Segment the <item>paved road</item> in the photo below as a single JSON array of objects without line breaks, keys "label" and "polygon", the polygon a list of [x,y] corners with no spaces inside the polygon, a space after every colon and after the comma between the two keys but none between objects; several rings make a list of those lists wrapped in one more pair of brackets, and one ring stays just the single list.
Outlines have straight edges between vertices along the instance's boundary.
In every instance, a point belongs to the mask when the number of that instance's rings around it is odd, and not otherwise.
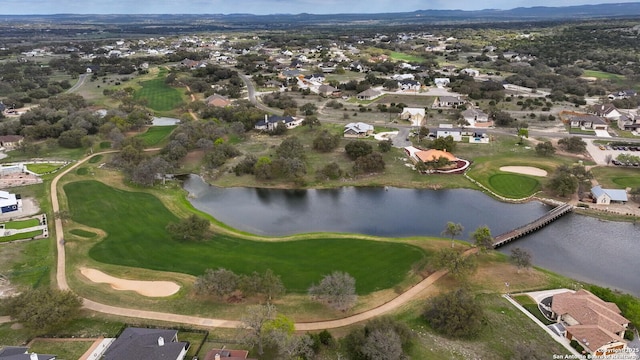
[{"label": "paved road", "polygon": [[70,93],[72,93],[76,91],[82,86],[83,86],[86,80],[90,75],[91,74],[81,74],[79,77],[77,82],[70,88],[65,92]]},{"label": "paved road", "polygon": [[[155,320],[210,327],[231,328],[237,328],[242,325],[240,321],[192,316],[178,314],[159,312],[120,307],[103,304],[93,300],[83,298],[83,306],[87,309],[99,312],[127,317]],[[446,271],[442,270],[432,274],[401,295],[382,305],[355,315],[335,320],[295,324],[295,329],[299,331],[327,329],[346,326],[376,317],[392,310],[404,304],[429,287],[436,281],[445,275]],[[66,275],[66,261],[65,246],[63,236],[63,225],[61,219],[56,218],[54,222],[56,233],[56,244],[57,254],[56,279],[58,288],[62,290],[70,290]],[[59,180],[65,175],[85,162],[92,157],[97,155],[116,152],[114,149],[88,156],[80,160],[57,175],[51,182],[50,190],[53,213],[57,213],[60,209],[57,188]],[[470,255],[478,250],[474,248],[466,251],[464,255]],[[147,149],[150,151],[158,149]]]}]

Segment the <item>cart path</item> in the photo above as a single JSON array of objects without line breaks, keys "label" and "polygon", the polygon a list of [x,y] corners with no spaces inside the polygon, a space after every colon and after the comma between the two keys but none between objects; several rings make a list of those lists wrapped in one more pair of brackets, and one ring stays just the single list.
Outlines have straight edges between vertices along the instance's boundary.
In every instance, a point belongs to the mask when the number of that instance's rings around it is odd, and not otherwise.
[{"label": "cart path", "polygon": [[[447,270],[440,270],[430,275],[408,290],[388,302],[376,307],[357,314],[339,319],[315,322],[295,323],[295,330],[300,331],[320,330],[343,327],[373,318],[391,311],[407,303],[422,292],[430,287],[439,279],[447,274]],[[193,316],[120,307],[103,304],[93,300],[83,298],[83,306],[87,309],[108,314],[143,319],[154,320],[208,327],[231,328],[237,328],[243,325],[240,321]],[[62,220],[54,216],[55,220],[57,258],[56,275],[57,286],[61,290],[71,290],[68,284],[66,276],[66,262]],[[90,155],[80,160],[59,173],[51,182],[50,190],[52,207],[54,214],[60,211],[57,189],[59,179],[94,156],[116,152],[118,150],[111,150]],[[465,251],[464,255],[467,256],[478,251],[476,247]],[[145,151],[158,150],[156,149],[149,149]]]}]

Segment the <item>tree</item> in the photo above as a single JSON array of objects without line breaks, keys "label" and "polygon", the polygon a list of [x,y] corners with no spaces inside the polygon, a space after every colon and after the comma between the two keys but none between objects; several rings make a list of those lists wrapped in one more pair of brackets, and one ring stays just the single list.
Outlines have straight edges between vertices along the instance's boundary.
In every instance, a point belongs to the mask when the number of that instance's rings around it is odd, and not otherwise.
[{"label": "tree", "polygon": [[359,173],[371,173],[380,172],[384,171],[385,165],[384,159],[381,154],[376,152],[356,158],[353,168],[354,172]]},{"label": "tree", "polygon": [[367,155],[373,153],[373,148],[369,143],[362,141],[351,141],[345,145],[345,150],[347,155],[353,160],[357,159],[359,157]]},{"label": "tree", "polygon": [[418,133],[418,137],[420,141],[424,138],[429,136],[430,131],[429,128],[425,127],[426,126],[421,126],[419,129]]},{"label": "tree", "polygon": [[66,323],[78,316],[79,311],[82,304],[81,298],[69,291],[65,291],[46,288],[44,289],[29,289],[14,297],[5,300],[3,306],[7,314],[31,330],[40,334],[59,328]]},{"label": "tree", "polygon": [[518,247],[511,250],[510,259],[512,263],[518,267],[518,272],[521,269],[525,269],[531,267],[531,257],[532,259],[531,253],[527,250]]},{"label": "tree", "polygon": [[201,218],[196,215],[192,215],[187,218],[183,219],[176,223],[169,223],[166,228],[167,232],[176,240],[187,241],[195,241],[202,240],[208,236],[207,233],[210,225],[208,220]]},{"label": "tree", "polygon": [[286,290],[279,275],[276,275],[271,269],[267,269],[264,274],[260,274],[254,271],[251,275],[244,275],[240,277],[239,286],[240,290],[242,290],[243,294],[249,296],[255,294],[264,294],[269,301],[284,294]]},{"label": "tree", "polygon": [[318,151],[323,152],[328,152],[334,150],[339,144],[340,140],[340,136],[336,134],[331,134],[328,130],[323,130],[314,138],[313,143],[313,148]]},{"label": "tree", "polygon": [[483,312],[481,307],[470,292],[464,288],[442,294],[432,298],[427,303],[423,316],[425,319],[434,330],[444,335],[459,338],[471,338],[477,336],[482,328]]},{"label": "tree", "polygon": [[80,128],[72,129],[61,133],[58,139],[58,142],[61,147],[70,148],[78,148],[82,147],[82,138],[87,135],[87,130]]},{"label": "tree", "polygon": [[308,126],[311,129],[316,126],[320,126],[321,125],[320,121],[316,115],[307,115],[302,122],[303,127],[304,126]]},{"label": "tree", "polygon": [[336,162],[332,162],[319,169],[316,173],[316,178],[321,180],[325,180],[329,179],[331,180],[335,180],[342,177],[343,172],[339,166]]},{"label": "tree", "polygon": [[304,115],[308,116],[312,115],[317,111],[317,107],[315,104],[311,103],[306,103],[300,107],[300,109]]},{"label": "tree", "polygon": [[572,173],[572,171],[569,167],[565,165],[560,165],[556,170],[548,183],[548,187],[554,191],[557,195],[564,197],[568,195],[572,194],[577,190],[579,181]]},{"label": "tree", "polygon": [[392,142],[391,140],[383,140],[378,143],[378,147],[379,151],[384,153],[389,152],[392,148],[393,143]]},{"label": "tree", "polygon": [[551,156],[555,153],[555,149],[550,141],[544,141],[546,142],[539,143],[536,145],[535,150],[538,155],[547,157]]},{"label": "tree", "polygon": [[586,143],[579,137],[566,137],[559,140],[557,143],[567,151],[574,153],[582,153],[586,151]]},{"label": "tree", "polygon": [[497,126],[506,127],[510,126],[513,124],[514,120],[508,112],[502,111],[499,111],[492,113],[491,116],[494,120],[494,121]]},{"label": "tree", "polygon": [[366,324],[364,328],[357,328],[350,333],[345,338],[345,345],[349,354],[352,359],[372,360],[385,359],[391,359],[398,360],[407,358],[406,351],[411,344],[413,336],[412,331],[404,324],[390,317],[385,316],[371,320]]},{"label": "tree", "polygon": [[437,254],[435,264],[437,267],[446,269],[455,277],[462,280],[466,279],[467,277],[475,272],[477,268],[477,264],[474,259],[470,257],[466,257],[457,251],[452,249],[441,249]]},{"label": "tree", "polygon": [[434,149],[442,150],[450,152],[454,150],[456,145],[456,144],[452,136],[448,136],[444,137],[441,137],[437,138],[431,143],[430,147]]},{"label": "tree", "polygon": [[206,269],[204,274],[198,277],[195,282],[194,287],[196,294],[205,295],[215,295],[219,297],[223,297],[230,294],[235,291],[238,287],[240,277],[232,271],[223,268],[219,268],[216,270],[210,269]]},{"label": "tree", "polygon": [[493,249],[493,244],[494,240],[491,234],[490,229],[486,226],[480,226],[471,234],[471,238],[474,240],[474,244],[483,251],[490,250],[488,249]]},{"label": "tree", "polygon": [[459,235],[464,231],[464,227],[459,223],[447,222],[446,228],[442,231],[441,235],[451,237],[452,244],[451,242],[452,249],[454,246],[454,238]]},{"label": "tree", "polygon": [[303,146],[299,139],[295,136],[291,136],[284,139],[277,149],[276,148],[276,153],[278,157],[283,158],[293,158],[304,159],[305,155]]},{"label": "tree", "polygon": [[328,304],[331,307],[337,310],[343,311],[347,311],[356,304],[357,298],[355,284],[355,279],[345,272],[336,271],[328,275],[325,275],[318,285],[312,285],[308,290],[309,295],[314,299]]},{"label": "tree", "polygon": [[254,305],[247,308],[246,313],[241,318],[242,328],[246,330],[246,333],[242,341],[251,347],[258,346],[257,352],[261,356],[264,352],[264,343],[268,334],[263,330],[266,324],[275,318],[277,313],[275,306],[270,304],[264,305]]}]

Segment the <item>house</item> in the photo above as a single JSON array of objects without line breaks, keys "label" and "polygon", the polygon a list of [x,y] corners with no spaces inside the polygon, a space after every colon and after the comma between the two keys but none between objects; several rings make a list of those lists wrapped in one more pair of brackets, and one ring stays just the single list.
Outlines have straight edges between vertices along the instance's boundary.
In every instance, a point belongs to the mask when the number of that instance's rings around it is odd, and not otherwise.
[{"label": "house", "polygon": [[279,88],[283,86],[283,83],[279,81],[275,80],[270,80],[265,83],[266,88],[267,87],[272,88]]},{"label": "house", "polygon": [[448,78],[435,78],[434,81],[435,85],[439,88],[442,88],[450,84],[450,79]]},{"label": "house", "polygon": [[372,88],[370,88],[358,94],[357,95],[357,99],[360,100],[372,100],[382,95],[383,94],[379,91]]},{"label": "house", "polygon": [[455,128],[450,124],[440,124],[439,128],[435,129],[435,137],[437,138],[441,138],[445,137],[450,136],[454,139],[453,140],[457,142],[462,140],[462,129],[460,128]]},{"label": "house", "polygon": [[374,126],[361,122],[355,123],[350,123],[345,126],[343,133],[344,137],[352,137],[350,138],[359,137],[365,137],[373,134],[374,130]]},{"label": "house", "polygon": [[466,122],[472,127],[476,127],[479,123],[484,124],[489,123],[489,117],[486,113],[479,109],[475,108],[469,108],[471,109],[464,110],[461,114]]},{"label": "house", "polygon": [[415,76],[412,74],[396,74],[391,77],[392,80],[400,81],[405,80],[414,80]]},{"label": "house", "polygon": [[472,77],[476,77],[480,75],[480,72],[477,70],[469,68],[465,68],[460,71],[461,74],[464,74]]},{"label": "house", "polygon": [[321,83],[325,81],[325,77],[324,74],[312,74],[310,75],[305,75],[304,77],[304,81],[314,83]]},{"label": "house", "polygon": [[435,100],[433,106],[435,108],[451,108],[459,106],[464,104],[465,102],[464,100],[459,97],[453,96],[438,96]]},{"label": "house", "polygon": [[5,136],[0,136],[0,147],[10,150],[14,149],[18,147],[23,143],[24,137],[19,135],[3,135]]},{"label": "house", "polygon": [[638,131],[639,128],[640,130],[640,117],[632,114],[622,114],[618,120],[617,121],[618,128],[622,130],[631,131]]},{"label": "house", "polygon": [[467,135],[469,139],[469,143],[474,143],[487,144],[490,142],[490,138],[486,132],[486,130],[483,130],[473,129],[473,131],[468,131],[464,133],[463,134],[463,135]]},{"label": "house", "polygon": [[18,211],[22,206],[21,198],[20,194],[13,194],[6,191],[0,190],[0,213],[4,214],[9,212]]},{"label": "house", "polygon": [[628,200],[626,190],[616,189],[604,189],[599,185],[592,187],[591,192],[593,199],[594,203],[599,204],[605,204],[607,205],[612,203],[626,203]]},{"label": "house", "polygon": [[421,126],[425,122],[426,114],[426,110],[423,108],[417,108],[405,107],[402,112],[400,116],[401,119],[410,121],[413,126]]},{"label": "house", "polygon": [[0,360],[56,360],[56,355],[43,354],[29,353],[27,347],[8,346],[0,349]]},{"label": "house", "polygon": [[190,345],[188,342],[182,342],[178,341],[177,330],[163,329],[133,328],[130,327],[125,329],[111,345],[107,349],[104,354],[102,359],[107,360],[156,360],[160,359],[173,360],[183,360]]},{"label": "house", "polygon": [[613,120],[617,121],[620,117],[622,115],[613,104],[609,103],[610,104],[604,104],[594,105],[591,112],[597,116],[602,117],[609,120]]},{"label": "house", "polygon": [[602,118],[598,116],[590,114],[584,114],[580,115],[575,115],[570,118],[570,128],[581,128],[597,130],[607,130],[608,126],[607,122]]},{"label": "house", "polygon": [[231,99],[230,101],[227,97],[217,94],[213,94],[205,99],[205,103],[209,106],[218,107],[226,107],[231,105]]},{"label": "house", "polygon": [[631,97],[637,96],[637,92],[634,90],[629,89],[627,90],[622,90],[608,95],[609,100],[623,99],[627,99]]},{"label": "house", "polygon": [[282,116],[273,115],[271,116],[265,115],[265,119],[258,122],[254,127],[256,130],[271,131],[275,129],[280,126],[285,126],[288,128],[294,128],[298,126],[302,123],[303,119],[301,118],[295,118],[291,116],[282,117]]},{"label": "house", "polygon": [[247,359],[248,354],[247,350],[218,349],[212,349],[205,355],[204,360],[255,360],[253,359]]},{"label": "house", "polygon": [[403,91],[416,91],[420,90],[421,86],[420,82],[415,80],[400,80],[402,81],[398,81],[398,88]]},{"label": "house", "polygon": [[318,94],[324,96],[333,96],[337,97],[340,96],[340,90],[330,85],[323,84],[318,87]]},{"label": "house", "polygon": [[582,289],[576,292],[566,292],[553,295],[551,306],[552,316],[565,329],[563,335],[569,340],[575,340],[587,351],[592,354],[598,356],[610,355],[625,349],[628,343],[622,338],[629,325],[629,321],[621,315],[621,311],[616,304],[602,300],[587,290]]}]

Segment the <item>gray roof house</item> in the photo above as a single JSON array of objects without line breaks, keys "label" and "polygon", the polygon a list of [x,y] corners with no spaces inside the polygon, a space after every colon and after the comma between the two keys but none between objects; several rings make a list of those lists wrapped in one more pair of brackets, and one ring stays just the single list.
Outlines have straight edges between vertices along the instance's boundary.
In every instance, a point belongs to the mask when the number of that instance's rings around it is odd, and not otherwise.
[{"label": "gray roof house", "polygon": [[103,357],[104,360],[183,360],[190,345],[188,342],[179,342],[177,336],[177,330],[161,329],[133,328],[126,328],[121,334],[106,350]]},{"label": "gray roof house", "polygon": [[624,203],[628,201],[627,194],[625,190],[615,189],[604,189],[599,185],[592,187],[591,191],[595,204],[611,204],[612,202],[617,203]]},{"label": "gray roof house", "polygon": [[54,355],[44,354],[28,353],[28,347],[18,347],[10,346],[0,349],[0,360],[55,360],[56,356]]}]

